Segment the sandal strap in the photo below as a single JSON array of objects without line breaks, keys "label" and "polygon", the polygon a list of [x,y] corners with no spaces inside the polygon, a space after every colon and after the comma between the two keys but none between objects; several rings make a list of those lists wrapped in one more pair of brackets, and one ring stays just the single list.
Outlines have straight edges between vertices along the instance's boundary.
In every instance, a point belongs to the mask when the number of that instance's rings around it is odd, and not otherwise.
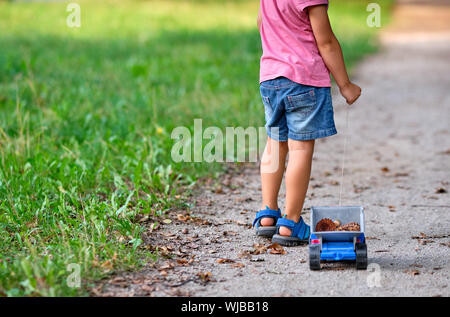
[{"label": "sandal strap", "polygon": [[298,225],[296,228],[295,236],[303,240],[304,239],[308,239],[310,234],[310,226],[306,225],[301,217]]},{"label": "sandal strap", "polygon": [[272,218],[276,221],[277,219],[281,217],[281,211],[280,209],[276,210],[270,209],[267,206],[267,208],[256,213],[256,217],[253,222],[253,226],[257,225],[262,218],[267,218],[265,217]]},{"label": "sandal strap", "polygon": [[279,218],[276,225],[277,229],[277,233],[278,231],[278,230],[281,226],[286,227],[292,231],[293,233],[296,223],[294,221],[284,218]]},{"label": "sandal strap", "polygon": [[309,238],[310,232],[310,226],[306,225],[304,222],[302,217],[300,217],[299,223],[295,223],[294,221],[284,218],[279,218],[276,225],[277,229],[277,233],[279,234],[279,229],[281,226],[286,227],[291,230],[291,237],[298,237],[298,238],[303,240]]}]

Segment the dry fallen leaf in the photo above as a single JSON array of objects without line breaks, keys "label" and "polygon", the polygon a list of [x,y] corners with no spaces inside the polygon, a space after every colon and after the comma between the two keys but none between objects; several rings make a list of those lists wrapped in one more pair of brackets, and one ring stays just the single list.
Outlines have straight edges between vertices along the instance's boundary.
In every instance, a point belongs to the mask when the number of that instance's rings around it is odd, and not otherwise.
[{"label": "dry fallen leaf", "polygon": [[185,259],[177,259],[176,262],[180,265],[186,266],[189,265],[189,260]]},{"label": "dry fallen leaf", "polygon": [[191,217],[189,215],[177,214],[177,218],[179,221],[183,221],[184,222],[191,219]]},{"label": "dry fallen leaf", "polygon": [[381,170],[382,172],[386,173],[390,171],[391,170],[387,167],[382,167]]},{"label": "dry fallen leaf", "polygon": [[149,227],[149,229],[150,233],[157,230],[157,228],[158,230],[160,226],[159,223],[152,223]]},{"label": "dry fallen leaf", "polygon": [[165,233],[163,232],[160,234],[166,238],[171,239],[176,238],[176,234],[172,233]]},{"label": "dry fallen leaf", "polygon": [[272,254],[278,254],[283,255],[287,253],[284,249],[271,249],[269,253]]},{"label": "dry fallen leaf", "polygon": [[163,265],[159,266],[158,270],[163,271],[170,269],[173,269],[174,268],[174,264],[170,262],[166,261]]},{"label": "dry fallen leaf", "polygon": [[196,274],[198,275],[197,276],[201,278],[202,280],[206,282],[211,280],[212,274],[211,272],[200,272]]},{"label": "dry fallen leaf", "polygon": [[271,249],[269,253],[272,254],[279,254],[283,255],[287,253],[282,246],[277,243],[274,243],[269,246],[266,248]]},{"label": "dry fallen leaf", "polygon": [[160,270],[160,275],[165,276],[169,275],[168,274],[166,271],[162,270],[161,272]]},{"label": "dry fallen leaf", "polygon": [[358,223],[354,222],[349,222],[351,223],[348,223],[338,227],[336,230],[339,231],[360,231],[360,225]]},{"label": "dry fallen leaf", "polygon": [[266,253],[267,249],[267,247],[263,244],[254,244],[253,246],[254,250],[249,252],[254,255],[262,254]]},{"label": "dry fallen leaf", "polygon": [[405,270],[404,272],[413,276],[421,274],[420,273],[420,271],[416,270]]},{"label": "dry fallen leaf", "polygon": [[232,264],[232,267],[235,268],[240,268],[245,267],[245,264],[241,263],[236,263]]},{"label": "dry fallen leaf", "polygon": [[220,264],[227,263],[233,263],[234,261],[235,260],[224,258],[220,258],[222,259],[217,259],[216,262]]},{"label": "dry fallen leaf", "polygon": [[159,246],[161,247],[157,247],[157,250],[160,255],[166,257],[170,256],[170,254],[169,249],[165,246]]},{"label": "dry fallen leaf", "polygon": [[205,219],[203,219],[196,217],[191,217],[191,220],[195,223],[199,225],[210,225],[213,224],[209,221]]},{"label": "dry fallen leaf", "polygon": [[122,277],[115,277],[115,278],[109,281],[109,283],[114,284],[122,284],[126,283],[126,280]]}]

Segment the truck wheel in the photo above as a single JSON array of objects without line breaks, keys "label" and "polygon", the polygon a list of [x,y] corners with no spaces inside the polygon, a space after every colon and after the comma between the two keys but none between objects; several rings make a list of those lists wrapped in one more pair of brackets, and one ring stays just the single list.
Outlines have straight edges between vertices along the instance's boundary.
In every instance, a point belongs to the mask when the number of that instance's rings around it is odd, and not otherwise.
[{"label": "truck wheel", "polygon": [[367,245],[364,243],[358,243],[355,245],[356,259],[356,268],[359,269],[363,270],[367,269],[368,262],[367,253]]},{"label": "truck wheel", "polygon": [[320,246],[318,243],[317,245],[313,245],[309,247],[309,255],[310,269],[313,270],[320,270]]}]

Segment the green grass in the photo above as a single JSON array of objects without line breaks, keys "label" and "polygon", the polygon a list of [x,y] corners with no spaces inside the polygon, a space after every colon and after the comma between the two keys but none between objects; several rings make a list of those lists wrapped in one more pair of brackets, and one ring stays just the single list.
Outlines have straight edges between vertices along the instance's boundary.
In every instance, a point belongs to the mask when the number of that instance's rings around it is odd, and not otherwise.
[{"label": "green grass", "polygon": [[[142,247],[142,233],[153,223],[157,224],[171,207],[189,208],[184,199],[192,185],[202,176],[214,176],[223,171],[223,164],[190,163],[174,163],[170,156],[172,128],[179,126],[193,127],[193,118],[203,118],[203,126],[263,126],[263,115],[258,86],[259,57],[261,53],[259,36],[255,24],[258,1],[223,1],[166,0],[156,1],[81,1],[82,28],[68,28],[65,23],[67,15],[65,3],[0,3],[0,296],[63,296],[86,295],[86,289],[97,280],[115,271],[137,269],[158,255]],[[376,51],[374,36],[377,30],[366,27],[366,3],[362,1],[332,1],[329,12],[336,33],[341,42],[349,66],[366,54]],[[70,273],[66,266],[72,263],[80,264],[82,288],[71,288],[65,283]],[[387,17],[388,1],[383,1],[383,24]],[[147,222],[140,221],[147,215]]]}]

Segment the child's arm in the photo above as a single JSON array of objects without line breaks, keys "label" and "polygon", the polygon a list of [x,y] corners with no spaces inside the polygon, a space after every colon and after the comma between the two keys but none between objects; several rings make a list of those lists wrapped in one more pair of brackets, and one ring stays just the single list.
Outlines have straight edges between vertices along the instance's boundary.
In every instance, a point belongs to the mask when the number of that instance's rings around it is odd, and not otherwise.
[{"label": "child's arm", "polygon": [[327,67],[333,76],[339,88],[342,95],[346,100],[349,105],[355,102],[361,94],[361,88],[350,81],[345,67],[342,51],[340,45],[333,32],[330,24],[327,12],[327,7],[323,5],[316,6],[308,7],[311,25],[319,51]]}]

